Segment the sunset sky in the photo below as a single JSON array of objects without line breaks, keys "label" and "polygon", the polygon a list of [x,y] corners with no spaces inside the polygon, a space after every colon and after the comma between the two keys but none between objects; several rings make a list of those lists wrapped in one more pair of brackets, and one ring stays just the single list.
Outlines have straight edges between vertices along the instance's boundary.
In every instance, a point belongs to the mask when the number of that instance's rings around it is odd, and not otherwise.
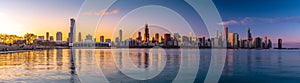
[{"label": "sunset sky", "polygon": [[[131,0],[131,2],[125,0],[121,0],[114,4],[107,10],[87,9],[85,9],[80,13],[84,16],[89,16],[92,18],[105,14],[101,22],[98,27],[91,27],[96,29],[97,41],[99,38],[99,34],[111,38],[115,30],[115,26],[124,29],[124,35],[130,35],[136,30],[132,27],[138,28],[142,27],[146,23],[163,26],[169,29],[174,29],[179,32],[186,29],[181,27],[190,27],[195,30],[198,37],[207,36],[207,30],[199,15],[186,3],[181,0],[166,0],[162,1],[142,0]],[[300,28],[300,0],[288,0],[290,1],[282,0],[213,0],[223,20],[223,23],[229,27],[229,32],[236,32],[240,34],[241,38],[246,38],[246,32],[248,27],[251,27],[253,36],[258,36],[262,37],[266,35],[274,41],[278,38],[283,38],[285,42],[300,42],[299,34]],[[65,40],[69,31],[69,18],[77,18],[80,9],[84,2],[84,0],[0,0],[0,33],[23,35],[26,33],[34,33],[40,35],[45,35],[46,31],[51,33],[49,34],[55,36],[55,33],[59,31],[63,32],[64,38]],[[188,35],[188,31],[183,31],[182,35]],[[86,22],[86,27],[89,27],[89,22]],[[93,21],[98,21],[100,20],[94,19]],[[185,19],[186,23],[181,20]],[[160,6],[154,6],[156,5],[162,5]]]}]

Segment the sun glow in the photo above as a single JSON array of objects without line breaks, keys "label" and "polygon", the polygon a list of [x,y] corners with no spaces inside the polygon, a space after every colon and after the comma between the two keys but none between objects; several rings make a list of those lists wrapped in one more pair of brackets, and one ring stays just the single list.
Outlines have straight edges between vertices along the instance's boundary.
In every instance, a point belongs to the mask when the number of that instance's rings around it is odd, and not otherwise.
[{"label": "sun glow", "polygon": [[21,36],[25,33],[22,33],[22,29],[26,28],[24,27],[25,26],[21,24],[12,19],[9,18],[6,14],[2,13],[0,13],[0,33],[9,34],[13,34]]}]

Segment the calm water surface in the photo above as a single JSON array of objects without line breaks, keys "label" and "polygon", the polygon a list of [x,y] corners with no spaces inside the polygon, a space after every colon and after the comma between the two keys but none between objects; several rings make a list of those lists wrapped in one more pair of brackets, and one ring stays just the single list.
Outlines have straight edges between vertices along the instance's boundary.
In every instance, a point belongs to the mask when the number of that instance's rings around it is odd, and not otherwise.
[{"label": "calm water surface", "polygon": [[[126,83],[139,83],[144,82],[148,83],[157,82],[172,82],[176,77],[180,70],[180,66],[183,62],[187,64],[184,69],[188,71],[189,75],[192,75],[192,70],[196,68],[198,70],[196,77],[195,82],[200,83],[204,81],[210,66],[211,60],[211,50],[200,50],[200,51],[193,49],[184,50],[176,49],[154,50],[144,49],[95,49],[97,50],[89,49],[78,49],[74,50],[66,49],[57,49],[53,50],[47,50],[24,52],[4,54],[0,54],[0,82],[30,82],[43,83],[47,82],[56,83],[64,83],[73,82],[77,83],[82,82],[93,82],[95,81],[119,83],[119,82]],[[300,51],[296,50],[227,50],[226,58],[219,83],[263,83],[267,82],[276,83],[300,83]],[[149,72],[146,74],[138,74],[138,72]],[[147,80],[137,80],[139,79],[149,79]],[[137,71],[131,70],[132,69],[138,69]],[[184,79],[189,80],[188,76]],[[198,60],[199,64],[195,64]],[[123,68],[123,72],[119,70]],[[129,66],[131,62],[133,65]],[[133,76],[127,75],[132,74]]]}]

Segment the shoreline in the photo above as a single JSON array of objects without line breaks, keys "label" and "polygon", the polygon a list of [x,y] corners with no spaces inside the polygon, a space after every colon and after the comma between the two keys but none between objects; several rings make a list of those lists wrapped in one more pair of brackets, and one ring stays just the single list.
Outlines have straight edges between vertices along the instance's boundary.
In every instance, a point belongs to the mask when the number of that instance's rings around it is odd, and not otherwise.
[{"label": "shoreline", "polygon": [[[86,48],[82,47],[73,47],[75,48],[69,47],[53,47],[49,48],[38,48],[30,49],[26,48],[22,49],[16,49],[5,51],[1,50],[0,53],[1,54],[15,53],[22,52],[36,51],[41,50],[46,50],[61,49],[123,49],[126,47],[100,47],[102,48],[96,47],[95,48],[89,47],[91,48],[85,47]],[[280,48],[264,49],[241,49],[243,48],[238,49],[234,49],[228,48],[228,50],[300,50],[300,48],[286,48],[278,49]],[[198,50],[205,49],[225,49],[223,48],[193,48],[183,47],[183,49],[200,49]],[[140,48],[137,47],[133,48],[127,48],[130,49],[152,49],[150,48]],[[182,49],[180,48],[163,48],[166,49]],[[156,48],[160,48],[158,47],[153,47]]]}]

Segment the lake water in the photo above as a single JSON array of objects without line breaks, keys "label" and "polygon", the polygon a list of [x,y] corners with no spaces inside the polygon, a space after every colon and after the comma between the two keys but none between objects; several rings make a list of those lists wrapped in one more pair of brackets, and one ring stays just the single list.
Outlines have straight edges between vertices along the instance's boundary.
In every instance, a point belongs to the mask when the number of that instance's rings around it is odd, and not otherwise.
[{"label": "lake water", "polygon": [[[75,83],[84,82],[105,82],[120,83],[118,82],[127,83],[142,83],[144,82],[148,83],[169,82],[185,82],[187,83],[193,81],[199,83],[206,81],[207,82],[214,82],[209,80],[217,80],[221,83],[296,83],[300,82],[300,50],[214,50],[202,49],[200,50],[192,49],[125,49],[55,49],[53,50],[46,50],[23,52],[4,54],[0,54],[0,82],[6,82],[10,83],[15,82],[28,82],[45,83],[49,82],[54,83],[66,83],[71,82]],[[226,56],[221,54],[225,51],[227,51]],[[216,56],[211,55],[215,52]]]}]

